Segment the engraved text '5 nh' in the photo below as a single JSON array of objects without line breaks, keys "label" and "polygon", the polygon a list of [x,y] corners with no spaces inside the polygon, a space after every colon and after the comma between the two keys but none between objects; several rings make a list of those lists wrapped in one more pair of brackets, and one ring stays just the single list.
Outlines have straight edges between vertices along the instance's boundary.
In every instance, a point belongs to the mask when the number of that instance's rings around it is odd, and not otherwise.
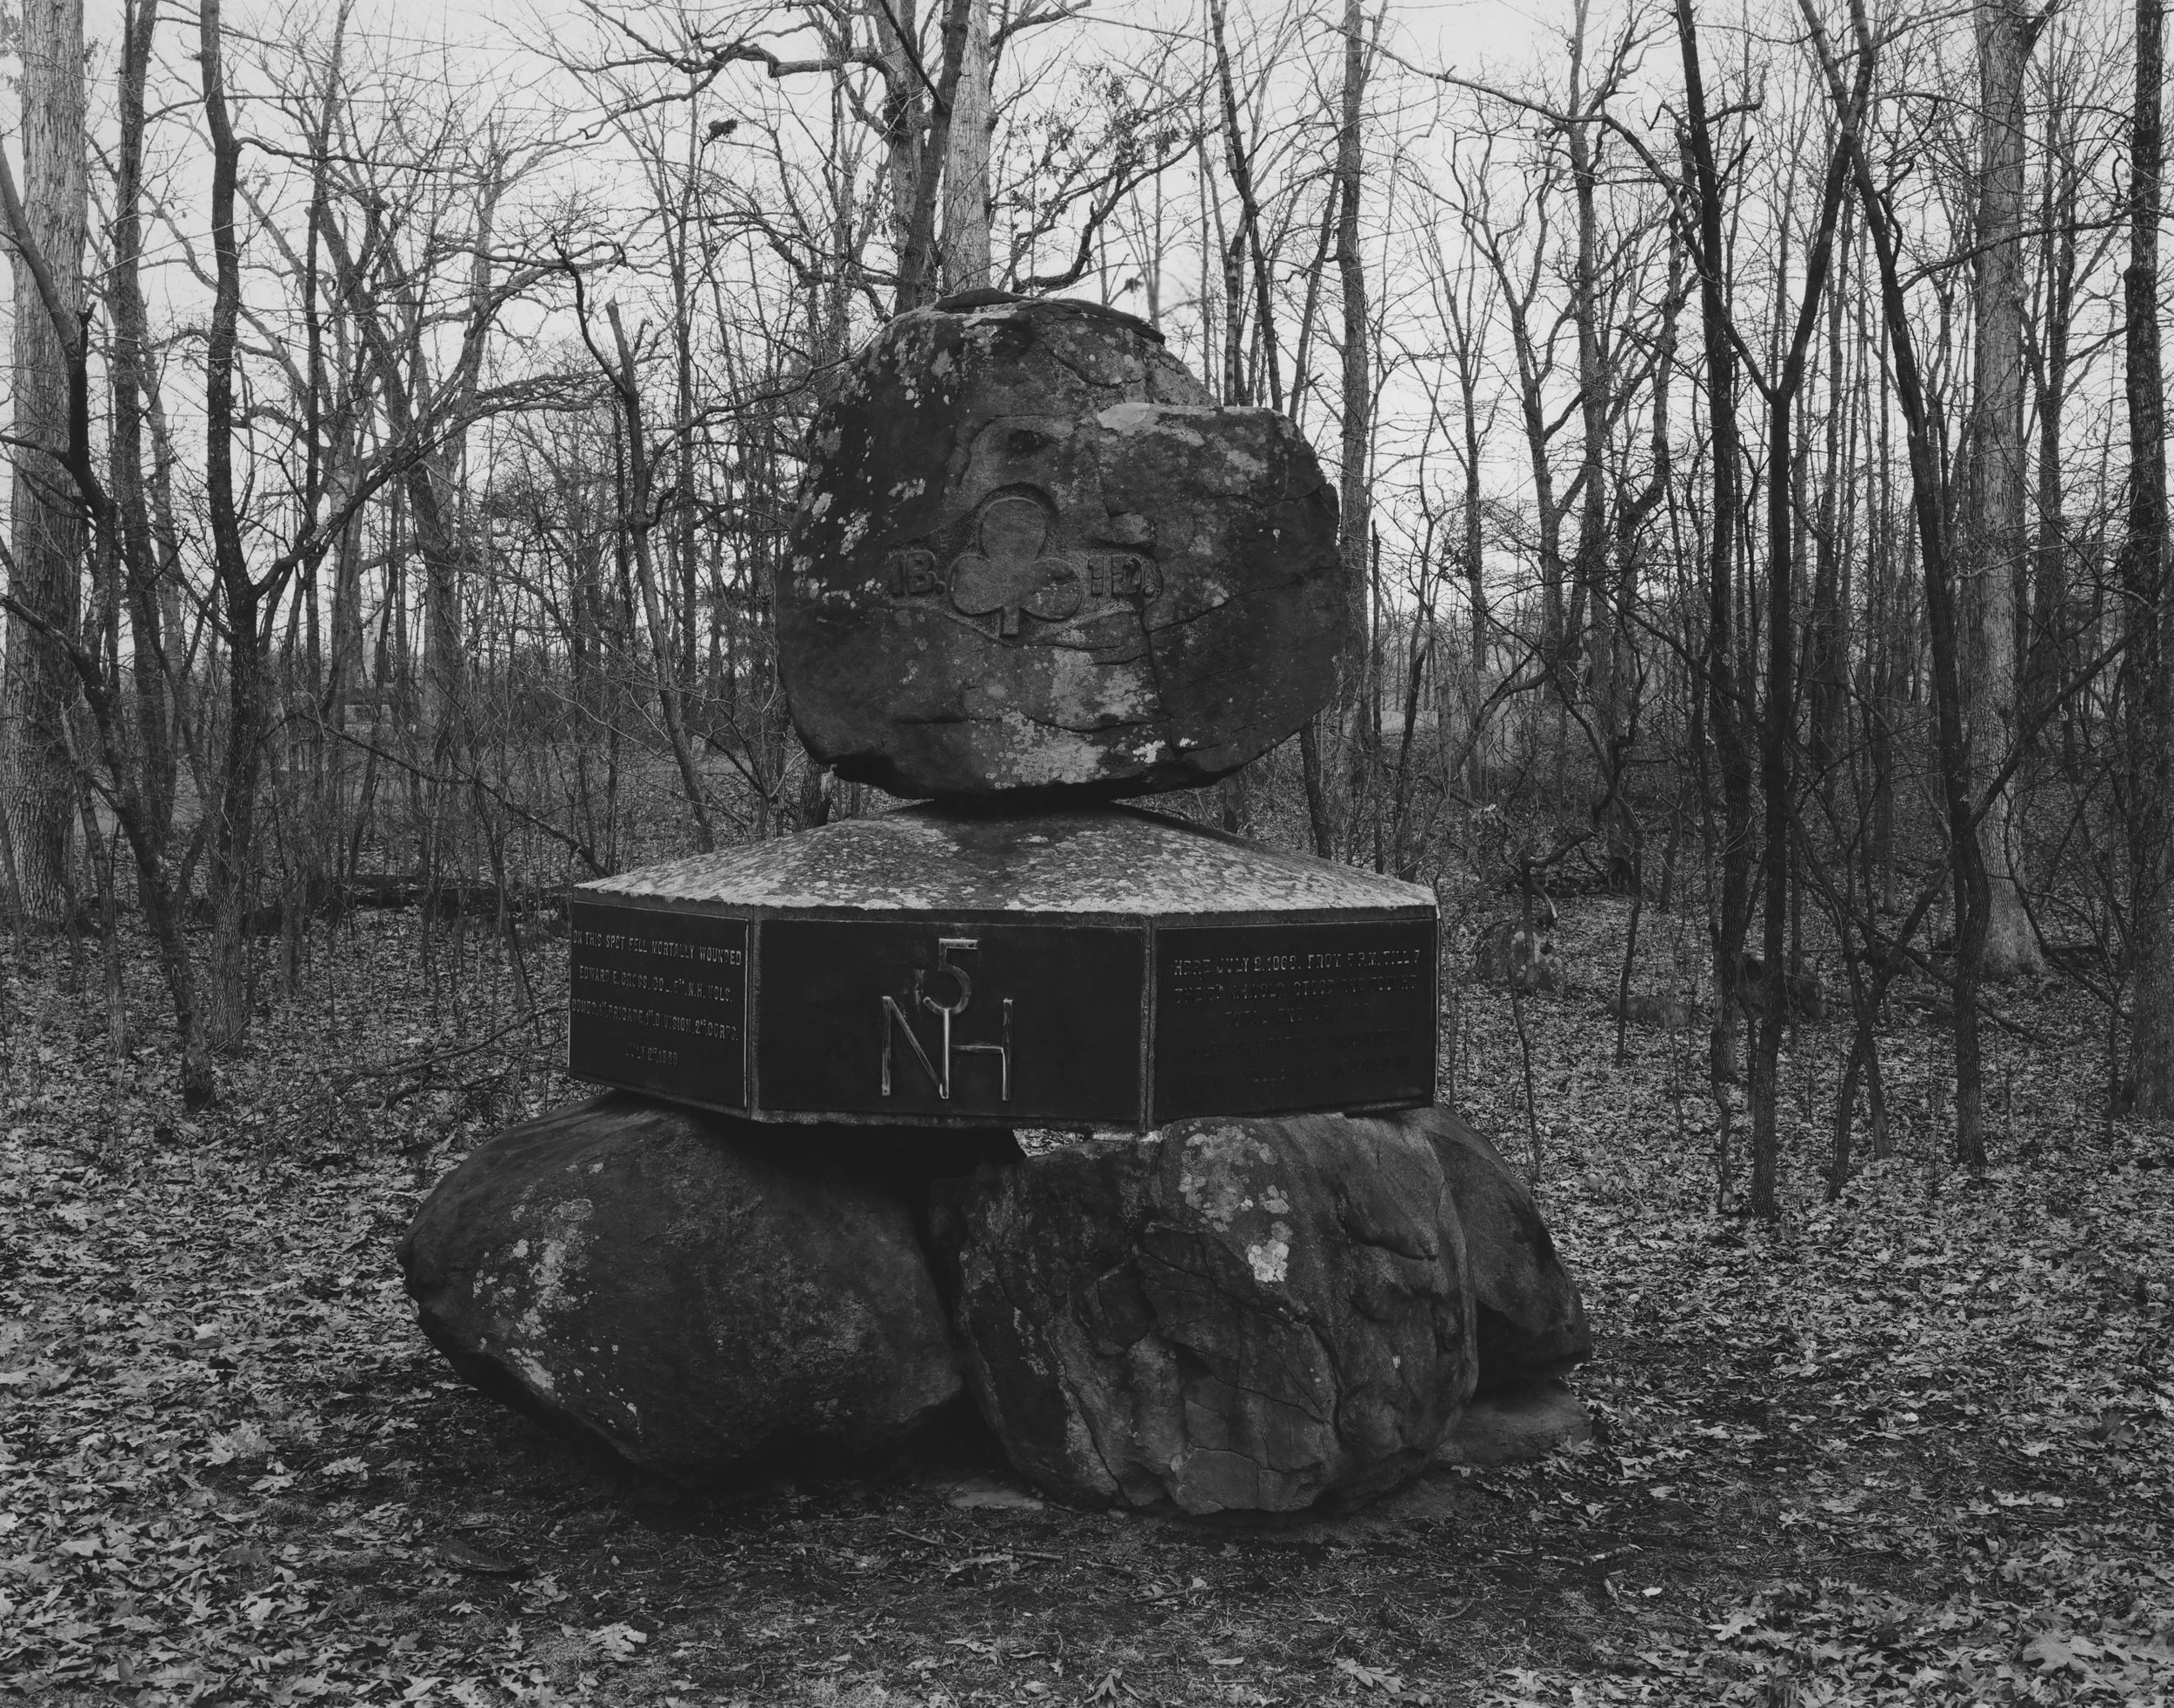
[{"label": "engraved text '5 nh'", "polygon": [[892,1096],[892,1051],[895,1036],[902,1031],[907,1047],[943,1100],[952,1096],[952,1054],[989,1054],[999,1058],[1001,1101],[1010,1102],[1011,1091],[1011,1041],[1013,1000],[1002,999],[1001,1043],[955,1043],[952,1024],[967,1011],[972,998],[973,984],[968,971],[950,958],[953,951],[979,951],[977,937],[939,937],[934,971],[949,977],[957,985],[956,1001],[941,1004],[924,992],[927,971],[917,969],[913,974],[911,1006],[937,1016],[940,1024],[938,1067],[915,1032],[912,1017],[888,993],[881,996],[881,1094]]}]

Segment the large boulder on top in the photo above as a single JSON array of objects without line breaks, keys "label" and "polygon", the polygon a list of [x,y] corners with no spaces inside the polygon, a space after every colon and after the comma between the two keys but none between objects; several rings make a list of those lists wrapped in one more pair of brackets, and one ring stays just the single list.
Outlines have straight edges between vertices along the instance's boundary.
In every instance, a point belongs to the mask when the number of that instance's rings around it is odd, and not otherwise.
[{"label": "large boulder on top", "polygon": [[1580,1292],[1557,1254],[1530,1186],[1484,1137],[1450,1110],[1436,1105],[1387,1118],[1401,1131],[1426,1138],[1435,1151],[1464,1231],[1477,1310],[1478,1391],[1490,1395],[1545,1382],[1591,1357],[1591,1340]]},{"label": "large boulder on top", "polygon": [[954,1189],[937,1230],[956,1265],[956,1312],[970,1386],[1015,1467],[1048,1493],[1078,1503],[1289,1511],[1327,1498],[1375,1494],[1420,1471],[1474,1386],[1473,1319],[1463,1237],[1436,1151],[1424,1135],[1381,1121],[1314,1115],[1279,1119],[1199,1119],[1140,1138],[1100,1139],[1050,1151]]},{"label": "large boulder on top", "polygon": [[[865,1134],[821,1128],[774,1129],[616,1093],[516,1126],[478,1148],[443,1180],[420,1210],[397,1254],[425,1331],[458,1371],[488,1391],[574,1424],[641,1466],[680,1479],[708,1479],[752,1457],[868,1456],[891,1446],[962,1389],[958,1369],[910,1207],[924,1190],[873,1168]],[[957,1167],[990,1154],[1018,1154],[1008,1137],[929,1135]]]},{"label": "large boulder on top", "polygon": [[1297,429],[1270,410],[1219,408],[1143,321],[1092,304],[984,293],[900,316],[845,368],[811,428],[810,462],[777,598],[780,663],[795,720],[810,751],[844,777],[909,797],[1047,792],[1111,797],[1195,786],[1236,770],[1299,727],[1328,698],[1347,624],[1334,495]]}]

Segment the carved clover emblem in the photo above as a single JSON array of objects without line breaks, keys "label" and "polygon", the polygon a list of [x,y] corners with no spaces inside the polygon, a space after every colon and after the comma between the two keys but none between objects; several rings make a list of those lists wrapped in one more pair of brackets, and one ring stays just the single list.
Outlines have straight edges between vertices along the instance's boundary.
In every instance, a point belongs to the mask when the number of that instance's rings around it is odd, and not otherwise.
[{"label": "carved clover emblem", "polygon": [[962,613],[976,617],[1000,611],[1000,633],[1007,638],[1017,636],[1022,610],[1044,621],[1062,621],[1077,613],[1084,598],[1078,572],[1070,557],[1044,551],[1050,529],[1043,506],[1024,497],[1007,496],[996,498],[983,510],[978,530],[978,550],[962,554],[952,566],[950,588],[952,603]]}]

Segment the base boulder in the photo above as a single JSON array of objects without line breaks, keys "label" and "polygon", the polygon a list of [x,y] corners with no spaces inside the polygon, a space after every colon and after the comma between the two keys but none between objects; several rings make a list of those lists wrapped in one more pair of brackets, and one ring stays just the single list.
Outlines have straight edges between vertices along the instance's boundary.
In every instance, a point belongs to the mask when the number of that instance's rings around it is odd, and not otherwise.
[{"label": "base boulder", "polygon": [[1047,1492],[1079,1503],[1171,1504],[1188,1512],[1299,1510],[1325,1497],[1375,1494],[1420,1471],[1474,1387],[1473,1310],[1462,1233],[1435,1150],[1424,1134],[1385,1122],[1321,1117],[1184,1122],[1138,1140],[1105,1138],[1051,1151],[952,1189],[938,1230],[957,1268],[957,1313],[970,1386],[1016,1467]]},{"label": "base boulder", "polygon": [[1490,1394],[1523,1388],[1560,1375],[1591,1356],[1591,1340],[1579,1291],[1560,1259],[1529,1185],[1485,1138],[1451,1111],[1437,1105],[1390,1118],[1397,1130],[1428,1140],[1438,1159],[1464,1231],[1477,1309],[1478,1391]]},{"label": "base boulder", "polygon": [[864,1135],[800,1127],[784,1132],[617,1093],[515,1127],[477,1149],[440,1184],[419,1211],[397,1254],[425,1331],[458,1371],[479,1385],[581,1427],[638,1465],[683,1480],[715,1477],[748,1458],[777,1453],[872,1454],[893,1444],[962,1388],[942,1309],[915,1230],[911,1187],[869,1168]]}]

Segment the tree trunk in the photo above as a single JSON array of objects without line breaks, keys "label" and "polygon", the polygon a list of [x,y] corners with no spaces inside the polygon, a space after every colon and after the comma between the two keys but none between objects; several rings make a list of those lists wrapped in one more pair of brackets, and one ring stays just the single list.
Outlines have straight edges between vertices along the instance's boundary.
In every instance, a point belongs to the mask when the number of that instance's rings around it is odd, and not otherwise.
[{"label": "tree trunk", "polygon": [[[1565,128],[1577,225],[1570,310],[1576,324],[1582,444],[1582,493],[1569,609],[1563,634],[1550,637],[1546,661],[1557,672],[1554,687],[1566,699],[1575,698],[1573,674],[1584,612],[1590,605],[1595,624],[1590,657],[1592,700],[1604,745],[1621,732],[1615,724],[1616,697],[1610,679],[1614,629],[1605,592],[1609,484],[1605,474],[1610,377],[1604,350],[1598,295],[1599,241],[1593,140],[1589,125],[1578,122]],[[1578,0],[1570,43],[1570,110],[1579,117],[1586,101],[1583,78],[1588,4]]]},{"label": "tree trunk", "polygon": [[[63,333],[45,310],[30,264],[18,250],[14,264],[13,479],[10,520],[15,562],[9,591],[20,610],[8,616],[4,730],[0,734],[0,783],[11,829],[23,919],[42,928],[58,924],[65,911],[74,790],[65,722],[75,689],[64,640],[76,628],[84,537],[83,500],[62,460],[69,447],[70,369]],[[21,32],[23,206],[29,236],[43,258],[61,311],[81,321],[86,213],[83,0],[24,0]]]},{"label": "tree trunk", "polygon": [[[2024,209],[2024,69],[2041,23],[2017,0],[1987,0],[1976,12],[1983,107],[1974,286],[1977,324],[1973,365],[1973,397],[1956,568],[1963,609],[1971,783],[1977,794],[2001,768],[2017,736],[2018,679],[2016,593],[2031,555],[2025,514],[2023,229]],[[1999,979],[2040,972],[2044,964],[2020,891],[2022,853],[2011,781],[1993,792],[1977,831],[1988,886],[1982,977]]]},{"label": "tree trunk", "polygon": [[[1891,393],[1884,384],[1878,388],[1878,417],[1874,457],[1873,526],[1870,531],[1868,565],[1871,619],[1868,624],[1867,690],[1864,700],[1864,744],[1869,774],[1869,849],[1874,893],[1873,911],[1893,913],[1897,906],[1896,744],[1904,719],[1904,671],[1899,660],[1904,634],[1915,637],[1914,619],[1903,627],[1909,607],[1906,562],[1897,562],[1897,534],[1907,544],[1908,534],[1900,529],[1894,500]],[[1877,372],[1885,372],[1890,357],[1884,318],[1879,322]]]},{"label": "tree trunk", "polygon": [[1299,731],[1303,781],[1307,801],[1309,825],[1316,855],[1323,859],[1332,858],[1334,844],[1334,820],[1327,801],[1318,745],[1317,717],[1308,719]]},{"label": "tree trunk", "polygon": [[[165,857],[171,777],[163,785],[150,743],[134,754],[125,736],[118,626],[123,587],[146,586],[157,574],[137,548],[149,549],[140,482],[130,482],[139,513],[124,526],[91,450],[86,317],[67,293],[37,237],[3,156],[0,156],[0,194],[10,234],[32,286],[32,297],[17,310],[41,315],[60,344],[66,399],[60,445],[50,450],[77,504],[76,516],[96,529],[98,611],[87,641],[37,622],[35,611],[17,612],[57,650],[82,693],[105,774],[103,794],[136,859],[143,917],[157,943],[175,1004],[183,1098],[191,1108],[210,1103],[216,1091],[187,944],[179,927],[178,886]],[[163,457],[165,442],[153,386],[131,387],[128,370],[141,353],[124,329],[142,323],[140,297],[132,295],[141,228],[132,223],[143,112],[143,68],[148,57],[153,17],[130,8],[125,14],[113,286],[122,301],[113,365],[126,417],[140,391]],[[110,952],[112,928],[113,864],[97,847],[89,773],[74,751],[72,727],[64,719],[59,727],[70,775],[78,786],[85,831],[106,897]],[[152,489],[162,496],[158,540],[165,550],[173,538],[162,473]],[[0,815],[0,851],[11,878],[16,869],[3,815]],[[143,633],[138,630],[136,686],[140,690]],[[117,964],[109,957],[109,974],[117,978]],[[116,429],[115,449],[126,441]]]},{"label": "tree trunk", "polygon": [[1805,685],[1811,702],[1809,758],[1814,784],[1827,806],[1824,817],[1829,827],[1836,824],[1836,797],[1844,744],[1846,639],[1842,563],[1846,405],[1848,375],[1842,319],[1848,287],[1846,235],[1835,288],[1829,295],[1827,311],[1827,415],[1817,527],[1814,536],[1814,569],[1806,646]]},{"label": "tree trunk", "polygon": [[234,375],[241,296],[239,255],[235,224],[240,150],[224,93],[221,0],[203,0],[200,9],[200,64],[207,123],[212,143],[210,224],[215,266],[215,297],[205,339],[206,484],[217,587],[227,636],[228,724],[214,782],[207,883],[213,923],[203,1011],[213,1048],[237,1049],[246,1035],[249,950],[244,927],[256,877],[255,810],[269,706],[258,589],[249,573],[237,505],[232,456],[236,415]]},{"label": "tree trunk", "polygon": [[1337,258],[1343,307],[1343,359],[1340,450],[1340,548],[1345,577],[1350,651],[1344,700],[1350,744],[1351,797],[1356,804],[1371,761],[1365,697],[1372,691],[1367,674],[1370,630],[1368,593],[1370,502],[1368,469],[1371,421],[1370,330],[1365,274],[1360,247],[1360,199],[1363,168],[1362,131],[1366,63],[1361,0],[1345,0],[1344,13],[1344,59],[1335,172],[1338,188]]},{"label": "tree trunk", "polygon": [[945,290],[953,293],[986,288],[990,282],[990,157],[991,116],[991,54],[988,0],[969,0],[962,53],[944,158],[944,232],[940,265]]},{"label": "tree trunk", "polygon": [[[1848,144],[1843,143],[1831,158],[1794,330],[1778,372],[1768,382],[1769,427],[1767,544],[1768,584],[1766,693],[1760,733],[1760,766],[1764,826],[1764,966],[1766,985],[1751,1078],[1753,1134],[1751,1209],[1764,1218],[1778,1216],[1778,1051],[1790,1011],[1785,947],[1792,891],[1793,752],[1796,725],[1794,581],[1797,533],[1796,488],[1800,464],[1791,448],[1791,428],[1834,247],[1834,236],[1851,175]],[[1869,89],[1870,57],[1860,63],[1860,82],[1835,120],[1845,137],[1852,135]]]},{"label": "tree trunk", "polygon": [[1470,662],[1465,691],[1466,738],[1469,754],[1465,787],[1474,801],[1485,798],[1488,771],[1481,723],[1489,691],[1490,613],[1485,584],[1481,455],[1476,404],[1477,377],[1473,341],[1461,330],[1457,346],[1458,380],[1464,422],[1463,563],[1470,605]]},{"label": "tree trunk", "polygon": [[[1878,262],[1881,307],[1889,337],[1896,398],[1904,417],[1932,661],[1938,773],[1948,830],[1948,856],[1958,917],[1955,998],[1956,1146],[1958,1159],[1975,1167],[1984,1163],[1982,1062],[1977,1002],[1987,910],[1986,873],[1974,818],[1966,705],[1961,684],[1963,637],[1948,536],[1948,494],[1904,284],[1893,215],[1881,196],[1859,133],[1850,124],[1845,143],[1856,178],[1858,199]],[[1816,49],[1837,117],[1851,111],[1838,59],[1812,0],[1799,0],[1799,10]],[[1861,78],[1868,75],[1877,46],[1862,0],[1851,0],[1850,12]]]},{"label": "tree trunk", "polygon": [[918,26],[915,0],[876,0],[871,8],[885,92],[881,115],[881,131],[887,160],[889,230],[893,254],[902,260],[910,244],[921,163],[919,135],[927,119],[923,87],[912,65]]},{"label": "tree trunk", "polygon": [[1685,150],[1695,210],[1708,413],[1712,445],[1711,499],[1707,543],[1707,621],[1703,655],[1708,717],[1721,776],[1723,820],[1718,842],[1722,874],[1720,904],[1714,919],[1714,1004],[1708,1062],[1718,1124],[1717,1151],[1718,1199],[1727,1210],[1732,1191],[1730,1144],[1735,1111],[1742,949],[1750,917],[1752,763],[1733,663],[1734,551],[1739,520],[1739,452],[1735,356],[1725,274],[1724,195],[1711,140],[1692,0],[1676,0],[1675,11],[1686,86]]},{"label": "tree trunk", "polygon": [[2125,736],[2129,771],[2131,908],[2131,1080],[2135,1112],[2151,1118],[2174,1114],[2174,867],[2166,843],[2174,821],[2174,595],[2169,580],[2164,396],[2158,321],[2158,228],[2163,214],[2164,0],[2137,0],[2136,113],[2131,135],[2131,255],[2124,278],[2131,473],[2125,536],[2119,564],[2128,638]]},{"label": "tree trunk", "polygon": [[168,631],[160,597],[166,567],[157,550],[143,477],[144,419],[150,400],[146,365],[149,337],[140,273],[143,244],[141,193],[147,81],[157,13],[157,0],[130,0],[123,23],[120,83],[120,146],[116,158],[111,266],[107,284],[108,312],[113,329],[110,377],[112,401],[112,488],[126,570],[125,594],[130,632],[130,674],[145,805],[161,849],[171,826],[177,764],[166,681]]},{"label": "tree trunk", "polygon": [[1253,181],[1250,157],[1243,132],[1226,35],[1224,0],[1210,0],[1210,14],[1219,86],[1228,166],[1241,207],[1241,226],[1232,246],[1226,291],[1232,305],[1231,324],[1237,324],[1236,305],[1239,296],[1234,276],[1241,261],[1240,250],[1250,257],[1255,309],[1270,406],[1281,412],[1284,404],[1270,267],[1261,233],[1261,211]]},{"label": "tree trunk", "polygon": [[1299,331],[1294,353],[1290,411],[1295,423],[1304,428],[1310,389],[1310,367],[1323,277],[1331,250],[1337,225],[1340,187],[1332,176],[1324,203],[1315,252],[1306,272],[1306,287],[1300,316]]},{"label": "tree trunk", "polygon": [[2067,579],[2068,533],[2064,511],[2066,497],[2063,463],[2078,257],[2077,233],[2079,181],[2074,138],[2075,109],[2066,74],[2056,82],[2048,119],[2046,185],[2042,199],[2041,238],[2044,286],[2034,401],[2038,431],[2037,530],[2023,698],[2028,739],[2043,746],[2059,683],[2073,662],[2074,637]]},{"label": "tree trunk", "polygon": [[[707,853],[716,846],[706,791],[696,759],[684,715],[684,685],[675,680],[670,634],[659,595],[653,546],[655,482],[634,350],[615,302],[607,310],[617,364],[610,375],[624,419],[627,470],[620,524],[630,542],[633,569],[649,639],[654,688],[691,818],[697,850]],[[774,787],[782,764],[766,774]]]},{"label": "tree trunk", "polygon": [[917,157],[912,193],[900,256],[893,312],[902,314],[930,300],[930,284],[937,196],[948,153],[957,96],[971,29],[970,14],[986,0],[946,0],[942,30],[943,63],[935,94],[933,115]]}]

